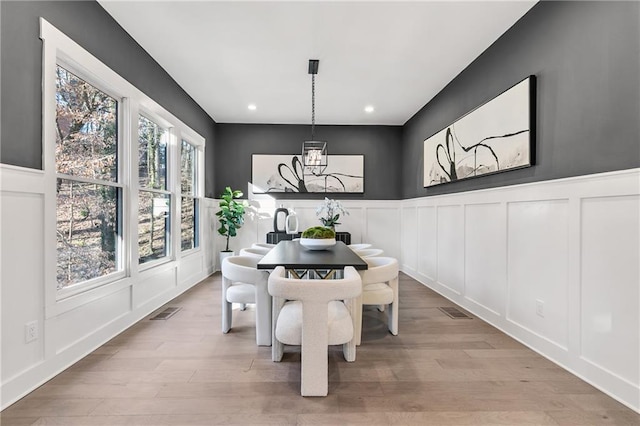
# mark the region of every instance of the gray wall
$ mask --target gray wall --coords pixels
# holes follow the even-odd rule
[[[404,125],[402,167],[403,198],[408,198],[515,184],[640,167],[640,2],[557,2],[539,3]],[[530,74],[537,75],[537,118],[536,165],[530,168],[441,185],[423,189],[423,141],[474,108],[495,96]]]
[[[207,139],[205,183],[206,196],[213,196],[214,181],[213,170],[213,151],[215,123],[182,89],[111,17],[96,1],[4,1],[0,3],[1,75],[1,129],[0,162],[8,164],[38,169],[42,169],[41,114],[42,44],[39,38],[39,17],[43,17],[127,80]]]
[[[316,126],[315,133],[316,139],[327,141],[329,154],[364,154],[365,194],[332,195],[332,198],[388,199],[400,199],[402,191],[401,186],[401,138],[402,130],[400,126]],[[216,127],[215,168],[216,194],[220,194],[226,185],[236,189],[247,190],[247,183],[251,181],[251,154],[296,154],[301,152],[303,141],[310,139],[310,125],[278,125],[226,124],[218,123]],[[300,198],[299,194],[274,193],[277,199]],[[325,194],[305,194],[303,198],[323,198]]]

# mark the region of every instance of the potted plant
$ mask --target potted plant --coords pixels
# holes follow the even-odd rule
[[[343,206],[339,200],[333,200],[325,197],[324,202],[316,210],[316,214],[324,226],[335,230],[335,226],[341,224],[337,221],[340,219],[341,214],[345,215],[349,215],[347,209]]]
[[[336,244],[335,235],[335,231],[329,227],[317,226],[306,229],[301,235],[300,244],[311,250],[323,250],[333,246]]]
[[[217,231],[222,236],[226,238],[225,250],[220,251],[220,265],[225,257],[233,255],[233,251],[229,249],[230,238],[237,236],[237,230],[243,226],[245,210],[249,204],[245,200],[241,201],[235,200],[243,196],[242,192],[238,190],[233,190],[227,186],[221,195],[219,205],[220,210],[215,214],[218,218],[220,226]]]

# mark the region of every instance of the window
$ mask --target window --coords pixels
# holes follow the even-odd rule
[[[59,65],[56,68],[56,138],[55,157],[56,179],[57,289],[64,288],[113,273],[122,269],[119,253],[121,248],[119,241],[120,232],[121,192],[118,169],[118,101]]]
[[[199,246],[198,237],[198,200],[196,197],[196,183],[197,151],[196,147],[182,139],[181,148],[181,250],[185,251]]]
[[[171,200],[170,193],[167,189],[167,141],[168,131],[141,114],[138,121],[138,161],[139,195],[138,234],[139,263],[144,263],[165,257],[170,254],[170,237]]]
[[[178,119],[46,21],[40,17],[40,36],[43,41],[42,103],[44,212],[44,277],[46,284],[44,293],[46,314],[54,316],[132,285],[157,266],[162,273],[171,270],[160,266],[172,262],[179,263],[183,253],[198,254],[199,238],[198,210],[201,206],[204,139]],[[190,262],[194,274],[199,262]]]

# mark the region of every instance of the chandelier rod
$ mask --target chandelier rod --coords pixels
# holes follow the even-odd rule
[[[315,118],[315,74],[312,74],[312,106],[311,111],[312,109],[311,128],[311,141],[315,140],[314,136]]]
[[[312,91],[311,108],[312,112],[311,123],[311,141],[315,140],[314,136],[315,124],[315,76],[318,72],[319,64],[319,59],[310,59],[308,66],[308,73],[312,75]]]

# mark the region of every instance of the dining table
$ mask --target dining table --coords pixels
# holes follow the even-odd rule
[[[281,241],[273,248],[258,262],[257,269],[273,270],[278,266],[283,266],[294,278],[316,278],[329,279],[341,274],[345,267],[351,266],[358,270],[366,270],[368,266],[367,262],[341,241],[337,241],[334,246],[321,250],[312,250],[303,246],[298,239],[291,241]]]

